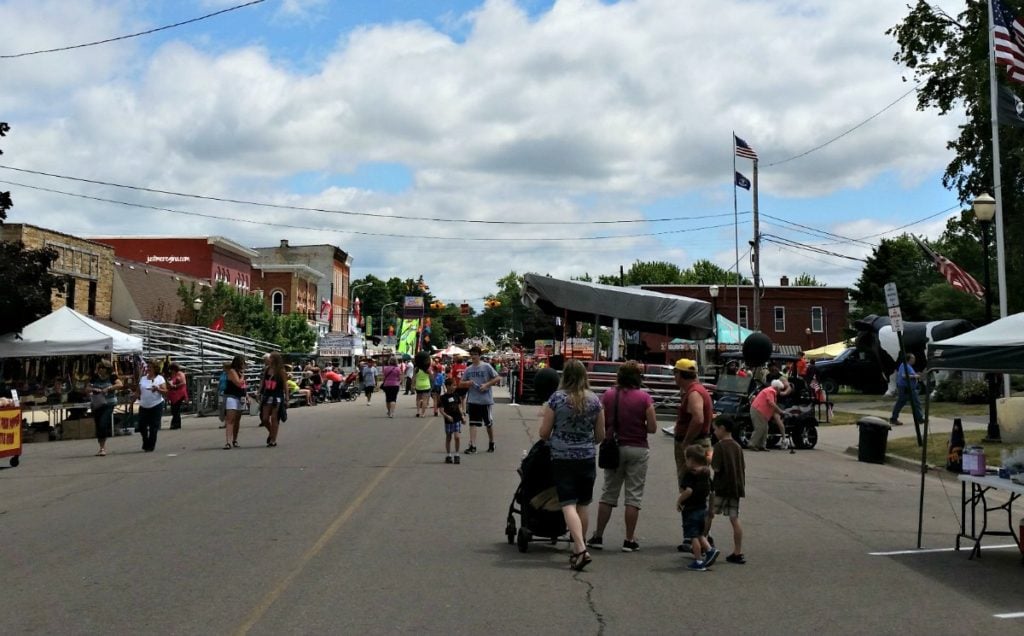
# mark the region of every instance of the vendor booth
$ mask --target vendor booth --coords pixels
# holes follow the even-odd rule
[[[64,307],[28,325],[18,334],[6,334],[0,338],[0,364],[4,383],[17,392],[20,410],[25,414],[34,413],[43,415],[50,430],[57,430],[57,437],[89,437],[87,429],[92,420],[84,421],[84,415],[90,408],[89,396],[85,390],[95,363],[102,359],[113,362],[116,374],[132,387],[142,358],[143,342],[141,338],[117,331],[69,308]]]
[[[1005,467],[997,473],[987,470],[982,458],[970,471],[965,463],[965,473],[958,476],[961,486],[961,504],[960,531],[956,541],[956,549],[960,548],[961,540],[966,539],[971,545],[971,558],[980,555],[982,539],[986,536],[1010,536],[1020,545],[1021,537],[1014,526],[1013,505],[1024,493],[1024,472],[1016,472],[1013,467]],[[954,337],[929,344],[927,348],[928,366],[926,370],[928,374],[938,371],[967,371],[1000,374],[1024,374],[1024,313],[1016,314]],[[930,403],[926,400],[922,456],[917,546],[920,550],[923,526],[924,492],[929,425],[927,417]],[[989,526],[989,513],[996,513],[999,525]],[[1000,493],[999,501],[994,501],[996,493]]]

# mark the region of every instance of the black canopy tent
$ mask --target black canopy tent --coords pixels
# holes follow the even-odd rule
[[[521,300],[526,306],[535,305],[547,314],[569,320],[611,326],[617,321],[619,328],[660,334],[693,340],[703,340],[713,333],[715,325],[711,304],[700,300],[634,288],[613,286],[586,282],[562,280],[536,274],[525,274]]]
[[[927,348],[928,365],[924,373],[929,374],[939,371],[968,371],[999,374],[1024,373],[1024,313],[1018,313],[957,336],[929,344]],[[927,451],[929,430],[928,415],[931,401],[926,398],[924,432],[922,443],[921,474],[917,548],[921,548],[923,525],[924,487],[927,470]]]

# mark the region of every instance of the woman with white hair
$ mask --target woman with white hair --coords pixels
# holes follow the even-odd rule
[[[750,413],[754,428],[754,432],[749,441],[749,448],[755,451],[767,451],[766,443],[767,441],[769,421],[775,421],[781,433],[785,437],[784,427],[782,419],[784,412],[778,405],[778,397],[786,385],[779,379],[771,380],[771,384],[760,391],[751,404]]]

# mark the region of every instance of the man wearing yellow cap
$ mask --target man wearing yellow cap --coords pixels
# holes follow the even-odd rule
[[[674,432],[675,444],[674,453],[678,477],[686,471],[685,448],[694,444],[702,445],[706,450],[711,450],[710,429],[713,418],[713,409],[711,397],[698,379],[698,369],[695,361],[686,358],[677,360],[674,367],[674,378],[681,391],[681,397]]]

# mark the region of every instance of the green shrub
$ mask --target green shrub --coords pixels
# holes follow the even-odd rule
[[[937,402],[959,402],[961,390],[962,380],[958,377],[953,377],[940,381],[936,387],[932,399]]]
[[[988,402],[989,396],[989,391],[987,383],[981,380],[975,380],[962,383],[959,393],[959,402],[967,404],[983,404]]]

